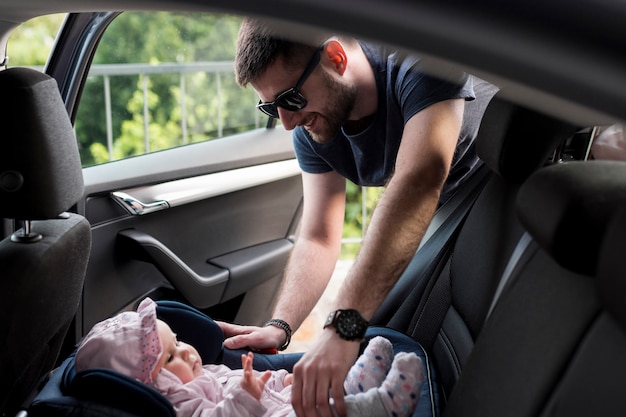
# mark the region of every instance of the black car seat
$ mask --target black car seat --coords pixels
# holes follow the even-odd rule
[[[491,101],[483,117],[476,141],[477,152],[488,171],[485,179],[476,186],[477,196],[465,193],[456,195],[437,212],[433,221],[442,223],[447,227],[458,222],[456,230],[437,230],[420,248],[383,305],[377,313],[373,321],[407,333],[420,343],[433,358],[444,395],[449,394],[457,380],[480,332],[508,260],[513,253],[523,235],[523,230],[515,214],[515,199],[520,186],[530,174],[552,161],[555,150],[579,129],[571,124],[517,105],[500,98],[501,91]],[[446,211],[452,203],[455,211],[450,215]],[[437,218],[442,213],[446,215],[445,223]]]
[[[170,402],[156,390],[131,378],[109,369],[89,369],[76,373],[74,366],[74,353],[71,354],[54,373],[28,410],[29,416],[132,416],[175,417],[175,412]],[[196,347],[202,358],[204,363],[219,363],[222,353],[223,333],[217,324],[203,313],[194,308],[175,301],[157,301],[157,316],[168,323],[179,339]]]
[[[0,72],[0,118],[2,150],[0,154],[0,217],[14,220],[17,231],[0,242],[0,415],[14,415],[44,375],[55,367],[64,339],[78,307],[91,244],[90,226],[82,216],[67,212],[82,196],[84,187],[81,164],[74,132],[55,80],[40,72],[25,68],[12,68]]]
[[[109,369],[89,369],[76,373],[74,366],[74,352],[61,365],[52,375],[26,412],[29,417],[90,416],[94,417],[119,416],[174,417],[175,413],[169,401],[155,389]],[[217,324],[202,312],[180,302],[159,300],[157,304],[157,316],[168,323],[179,339],[196,347],[204,363],[226,363],[232,368],[241,368],[241,351],[223,350],[223,333]],[[255,354],[255,369],[275,369],[279,367],[290,369],[301,354],[266,355]],[[420,348],[414,340],[389,329],[372,329],[368,335],[368,339],[376,335],[386,336],[393,342],[395,351],[413,351]],[[414,415],[438,415],[439,410],[428,410],[434,406],[426,402]]]
[[[624,268],[626,218],[624,212],[614,214],[626,206],[626,163],[591,161],[559,164],[540,170],[525,183],[519,193],[518,206],[520,218],[532,239],[524,256],[520,257],[513,273],[485,324],[444,411],[444,416],[518,417],[543,416],[623,416],[626,411],[624,376],[626,372],[626,339],[624,310],[626,295]]]

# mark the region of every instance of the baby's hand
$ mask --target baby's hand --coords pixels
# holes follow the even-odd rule
[[[265,386],[271,375],[270,370],[266,371],[261,375],[258,378],[254,376],[254,372],[252,366],[254,354],[249,351],[247,355],[243,354],[242,357],[242,366],[244,373],[241,383],[242,388],[259,401]]]

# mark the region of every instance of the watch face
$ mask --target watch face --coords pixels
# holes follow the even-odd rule
[[[364,337],[367,326],[367,322],[362,317],[356,310],[343,310],[336,319],[336,329],[340,336],[346,339],[351,340],[361,339]]]

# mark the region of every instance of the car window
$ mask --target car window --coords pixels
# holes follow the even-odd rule
[[[203,141],[216,139],[264,126],[267,120],[254,108],[258,99],[252,89],[244,89],[236,84],[233,69],[237,33],[242,18],[229,15],[153,12],[128,12],[118,15],[108,27],[98,45],[80,101],[75,121],[75,127],[84,167]]]
[[[14,30],[9,37],[7,45],[7,54],[9,58],[7,64],[9,67],[20,66],[25,66],[37,69],[42,71],[54,44],[56,35],[66,15],[64,14],[53,14],[39,17],[26,21]]]
[[[75,128],[83,166],[89,166],[202,141],[217,139],[265,126],[267,119],[254,108],[258,98],[251,88],[244,89],[236,84],[233,67],[237,35],[242,17],[232,15],[158,12],[125,12],[116,17],[108,27],[98,45],[80,101],[75,121]],[[40,17],[24,23],[12,34],[8,48],[11,66],[27,66],[43,70],[58,31],[65,15],[60,14]],[[31,45],[40,45],[35,51]]]

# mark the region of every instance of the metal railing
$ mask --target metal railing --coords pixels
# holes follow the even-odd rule
[[[141,81],[143,97],[143,104],[144,144],[146,153],[150,152],[149,120],[148,96],[150,75],[177,74],[179,79],[181,113],[181,120],[182,140],[183,144],[188,144],[186,95],[187,89],[184,75],[192,73],[207,73],[216,75],[216,97],[218,102],[217,111],[217,137],[223,136],[224,126],[222,99],[222,85],[221,78],[223,74],[234,74],[234,65],[232,61],[216,61],[214,62],[175,63],[149,64],[97,64],[90,67],[89,77],[102,77],[104,87],[107,146],[110,158],[113,159],[113,127],[111,109],[111,90],[110,83],[111,77],[134,75],[141,77]],[[260,116],[255,113],[255,128],[262,125]]]

